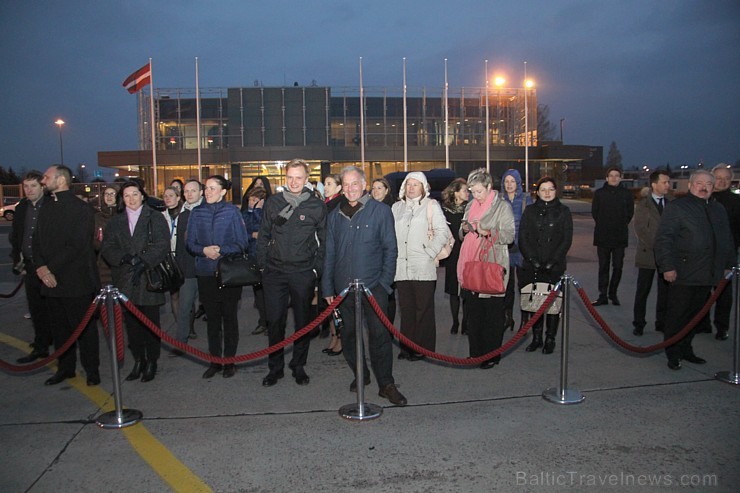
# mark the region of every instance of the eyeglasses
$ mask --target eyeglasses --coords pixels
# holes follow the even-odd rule
[[[116,196],[116,192],[106,192],[105,191],[104,196]]]

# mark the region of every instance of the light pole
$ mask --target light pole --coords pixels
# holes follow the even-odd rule
[[[528,118],[528,90],[534,86],[534,82],[526,78],[526,73],[527,63],[525,60],[524,65],[525,80],[524,81],[524,95],[525,117],[525,187],[525,192],[529,192],[529,178],[528,155],[529,141]]]
[[[60,164],[64,166],[63,153],[63,149],[62,130],[62,126],[66,123],[60,118],[54,122],[59,128],[60,153]]]

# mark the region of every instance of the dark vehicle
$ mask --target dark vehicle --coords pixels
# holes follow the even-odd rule
[[[441,200],[441,193],[456,177],[454,170],[443,168],[437,168],[423,172],[426,177],[430,187],[431,191],[430,195],[437,200]],[[395,172],[385,175],[391,186],[394,196],[398,197],[400,187],[408,172]]]

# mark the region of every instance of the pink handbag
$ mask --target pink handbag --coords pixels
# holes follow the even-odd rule
[[[505,268],[496,262],[494,248],[494,262],[487,261],[488,254],[498,236],[498,232],[494,239],[484,238],[479,247],[476,255],[477,259],[467,262],[464,266],[461,287],[474,293],[494,295],[504,294],[506,290],[504,280],[506,271]]]

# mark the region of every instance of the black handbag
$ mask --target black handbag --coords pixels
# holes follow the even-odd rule
[[[146,270],[146,276],[147,280],[146,289],[151,292],[163,293],[166,292],[173,292],[179,289],[184,282],[184,276],[172,252],[168,252],[160,263],[151,268]],[[151,220],[148,224],[148,230],[149,244],[152,244],[152,239]]]
[[[216,277],[219,287],[238,287],[250,285],[255,285],[261,283],[261,274],[254,260],[245,253],[223,255],[218,261],[216,273]]]

